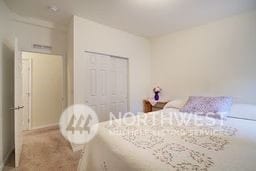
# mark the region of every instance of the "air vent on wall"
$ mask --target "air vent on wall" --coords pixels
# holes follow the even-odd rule
[[[50,46],[37,44],[33,44],[33,48],[47,50],[52,50],[52,47]]]

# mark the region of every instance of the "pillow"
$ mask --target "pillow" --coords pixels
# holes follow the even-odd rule
[[[181,112],[192,113],[199,113],[203,115],[208,115],[209,113],[211,117],[218,118],[222,118],[230,112],[232,104],[232,98],[230,97],[220,96],[222,97],[210,97],[194,96],[190,96],[187,102],[184,107],[180,109]]]
[[[173,100],[169,102],[164,106],[164,109],[171,108],[180,109],[185,105],[186,101],[187,100]]]
[[[232,107],[231,111],[228,115],[228,117],[232,117],[244,119],[251,120],[255,120],[256,122],[256,105],[252,104],[234,104]]]

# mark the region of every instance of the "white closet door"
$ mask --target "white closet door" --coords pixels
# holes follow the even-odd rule
[[[128,73],[128,63],[126,59],[121,58],[111,57],[111,61],[110,63],[111,67],[110,74],[110,88],[111,86],[110,93],[110,113],[111,111],[114,115],[118,116],[119,112],[120,112],[123,114],[128,111],[127,106],[127,95]]]
[[[109,107],[109,94],[108,89],[109,89],[108,85],[109,75],[109,65],[110,57],[108,56],[100,55],[98,54],[88,53],[87,57],[88,69],[88,83],[87,88],[88,86],[87,101],[88,105],[92,107],[95,110],[98,115],[100,121],[104,121],[108,119]]]
[[[111,112],[116,115],[120,112],[127,112],[127,81],[128,77],[127,68],[127,60],[119,58],[103,55],[92,53],[86,53],[86,66],[84,66],[88,68],[88,71],[85,75],[87,81],[86,86],[87,92],[86,99],[86,103],[94,109],[98,115],[100,121],[104,121],[109,120],[109,113]]]

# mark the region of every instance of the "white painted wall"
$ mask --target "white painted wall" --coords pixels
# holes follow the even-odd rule
[[[19,42],[20,50],[24,51],[28,51],[46,53],[62,55],[66,55],[66,51],[67,43],[66,45],[67,38],[66,31],[58,28],[53,27],[55,26],[50,26],[43,21],[34,19],[32,21],[28,18],[24,18],[13,14],[12,16],[11,25],[10,29],[12,30],[12,34],[18,38]],[[36,49],[33,48],[33,44],[39,44],[43,45],[52,46],[52,51]]]
[[[13,77],[13,72],[14,68],[13,64],[14,56],[13,51],[13,47],[10,47],[10,38],[11,38],[9,29],[10,27],[9,18],[10,20],[10,12],[3,1],[4,0],[0,0],[0,170],[2,170],[3,165],[14,146],[14,117],[13,112],[8,109],[14,105],[13,86],[14,86]]]
[[[136,112],[138,111],[142,111],[142,100],[148,96],[148,92],[150,88],[150,57],[151,53],[150,48],[150,43],[147,39],[137,36],[103,25],[75,16],[74,19],[74,103],[85,103],[85,85],[86,81],[83,75],[85,68],[81,65],[80,61],[83,60],[84,52],[85,50],[123,57],[129,58],[129,95],[130,111]]]
[[[256,11],[241,14],[204,25],[156,38],[152,40],[152,84],[159,84],[164,90],[163,94],[171,99],[185,97],[189,95],[229,95],[234,96],[236,101],[247,103],[256,103],[256,90],[255,92],[256,82],[255,76],[256,70]]]
[[[36,52],[48,54],[59,55],[63,56],[63,62],[64,82],[67,83],[67,28],[61,26],[57,26],[50,22],[32,18],[28,18],[24,17],[11,13],[10,16],[10,22],[9,29],[12,38],[17,37],[18,39],[19,47],[21,51],[32,52]],[[37,49],[33,48],[33,44],[37,44],[51,46],[52,50]],[[67,106],[67,84],[64,84],[64,91],[63,89],[64,97],[64,106]],[[14,44],[14,42],[11,43]]]
[[[21,51],[34,52],[44,53],[48,54],[61,55],[63,58],[64,64],[63,62],[64,82],[67,83],[67,57],[66,59],[67,53],[67,32],[64,28],[59,28],[50,23],[40,20],[21,17],[14,14],[12,14],[11,25],[10,30],[11,28],[12,35],[13,37],[17,37],[19,42],[19,46]],[[50,46],[52,47],[52,51],[46,50],[42,50],[33,48],[33,44],[38,44]],[[64,106],[68,105],[67,104],[67,84],[64,84]]]

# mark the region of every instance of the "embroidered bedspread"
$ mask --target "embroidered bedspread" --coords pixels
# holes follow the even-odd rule
[[[170,122],[170,112],[162,111],[158,111],[133,117],[107,122],[99,123],[98,132],[93,140],[86,144],[78,168],[79,171],[139,171],[192,170],[205,171],[209,170],[224,171],[246,170],[251,171],[256,170],[256,123],[252,121],[238,120],[229,118],[225,121],[222,121],[213,119],[209,120],[202,117],[196,120],[190,119],[184,119],[185,114],[181,113],[176,114],[174,119]]]

